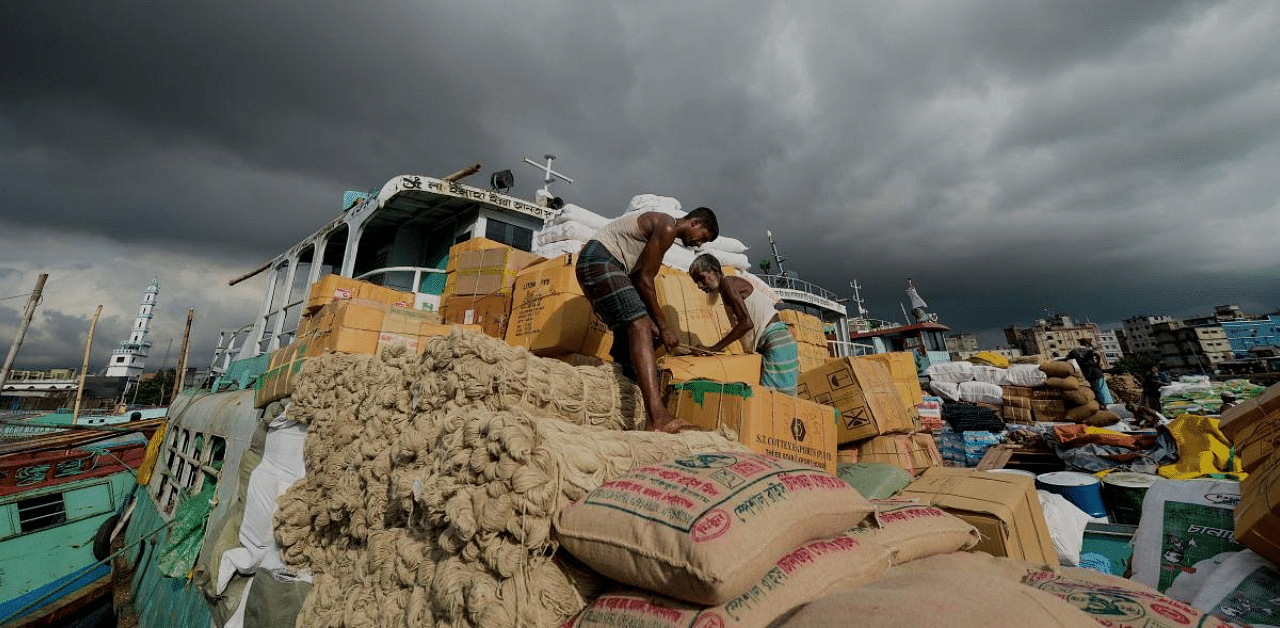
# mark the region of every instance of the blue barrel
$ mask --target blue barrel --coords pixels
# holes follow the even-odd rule
[[[1062,471],[1041,474],[1036,477],[1036,484],[1037,488],[1061,495],[1093,518],[1105,518],[1107,514],[1101,494],[1101,483],[1097,477],[1085,473],[1069,471]]]

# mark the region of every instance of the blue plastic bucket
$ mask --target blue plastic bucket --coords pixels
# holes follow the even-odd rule
[[[1037,488],[1061,495],[1093,518],[1105,518],[1107,514],[1101,495],[1101,483],[1097,477],[1084,473],[1069,471],[1062,471],[1041,474],[1036,477],[1036,484]]]

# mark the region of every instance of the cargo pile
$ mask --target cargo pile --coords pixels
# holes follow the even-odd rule
[[[824,331],[822,321],[816,317],[794,309],[779,310],[778,317],[786,324],[797,342],[799,354],[800,372],[806,372],[819,367],[832,357],[828,344],[828,339]]]

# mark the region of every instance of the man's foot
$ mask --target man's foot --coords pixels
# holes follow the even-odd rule
[[[688,422],[682,419],[670,419],[662,423],[657,423],[649,427],[651,431],[673,434],[688,431],[700,431],[699,427]]]

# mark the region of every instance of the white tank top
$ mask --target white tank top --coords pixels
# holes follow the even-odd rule
[[[743,337],[741,341],[744,350],[748,352],[755,352],[759,340],[766,327],[770,324],[777,313],[774,303],[767,292],[752,285],[754,291],[744,299],[747,311],[753,326]]]
[[[621,262],[628,274],[634,271],[642,251],[647,244],[647,240],[639,223],[639,219],[645,212],[634,212],[615,219],[599,229],[592,238],[600,242],[615,257]]]

